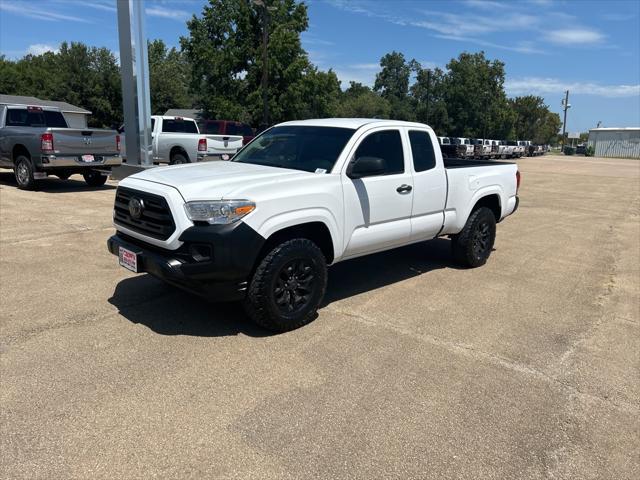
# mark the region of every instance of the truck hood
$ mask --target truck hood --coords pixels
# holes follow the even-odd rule
[[[172,187],[178,190],[185,201],[248,198],[247,194],[261,185],[281,182],[317,175],[312,173],[297,170],[225,161],[213,161],[194,164],[152,168],[143,172],[127,177],[132,179],[152,182]],[[125,187],[127,178],[122,183]]]

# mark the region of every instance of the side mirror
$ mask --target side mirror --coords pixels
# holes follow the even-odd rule
[[[346,172],[348,177],[354,179],[370,176],[380,175],[384,173],[386,169],[386,163],[384,159],[376,157],[363,156],[365,157],[359,157],[350,163]]]

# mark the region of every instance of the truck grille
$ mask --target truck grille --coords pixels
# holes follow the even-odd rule
[[[172,235],[175,230],[175,226],[170,209],[164,197],[123,187],[118,187],[115,198],[114,211],[114,222],[119,225],[131,230],[150,237],[162,240],[166,240]],[[129,203],[133,198],[143,201],[144,207],[139,218],[135,218],[130,214]]]

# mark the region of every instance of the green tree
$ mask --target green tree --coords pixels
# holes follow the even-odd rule
[[[544,98],[529,95],[514,98],[509,102],[515,118],[514,125],[515,134],[518,138],[530,140],[539,144],[548,144],[556,137],[561,125],[560,118],[558,114],[550,112],[548,107],[544,102]]]
[[[16,67],[16,63],[7,59],[4,55],[0,55],[0,93],[13,95],[17,95],[22,82]]]
[[[392,118],[400,120],[413,120],[415,116],[408,98],[410,77],[412,68],[415,61],[407,62],[403,54],[395,51],[387,54],[381,58],[380,63],[381,70],[376,76],[374,87],[374,91],[378,92],[382,97],[388,101],[390,105]]]
[[[340,82],[335,73],[331,70],[324,72],[310,65],[307,69],[299,83],[301,90],[299,98],[300,105],[296,108],[296,117],[301,119],[308,118],[326,118],[335,116],[338,110],[341,95]]]
[[[342,95],[342,100],[337,110],[337,116],[341,117],[372,118],[390,118],[391,108],[389,101],[373,91],[368,87],[356,82],[350,82],[350,86]]]
[[[307,6],[294,0],[265,0],[265,6],[260,6],[246,0],[209,0],[200,17],[195,16],[187,22],[190,36],[181,38],[181,45],[192,66],[192,89],[200,94],[199,101],[208,116],[237,118],[257,125],[262,122],[263,108],[262,74],[263,70],[262,34],[266,16],[269,31],[268,52],[268,81],[267,94],[271,123],[298,118],[312,111],[306,104],[311,78],[318,83],[310,89],[320,95],[322,84],[328,88],[327,96],[333,95],[333,82],[317,75],[301,45],[300,34],[308,28]]]
[[[453,136],[497,138],[506,138],[510,136],[512,117],[508,111],[508,104],[504,88],[504,63],[497,60],[489,61],[482,52],[472,54],[464,52],[456,59],[452,59],[447,66],[449,71],[446,78],[445,93],[444,97],[447,107],[450,130],[449,134]]]
[[[168,49],[164,42],[158,39],[148,42],[148,53],[151,103],[152,113],[162,115],[170,108],[192,108],[192,100],[189,93],[190,75],[190,66],[184,54],[174,48]]]
[[[414,83],[410,88],[410,94],[417,121],[430,125],[438,134],[442,135],[446,134],[449,126],[448,113],[445,98],[445,86],[446,74],[439,67],[432,70],[423,68],[416,62],[415,66],[416,78]]]

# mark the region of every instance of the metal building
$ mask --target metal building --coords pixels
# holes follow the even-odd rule
[[[629,127],[625,128],[595,128],[589,130],[589,134],[588,145],[594,147],[595,152],[595,156],[602,157],[633,158],[640,159],[640,127]]]

